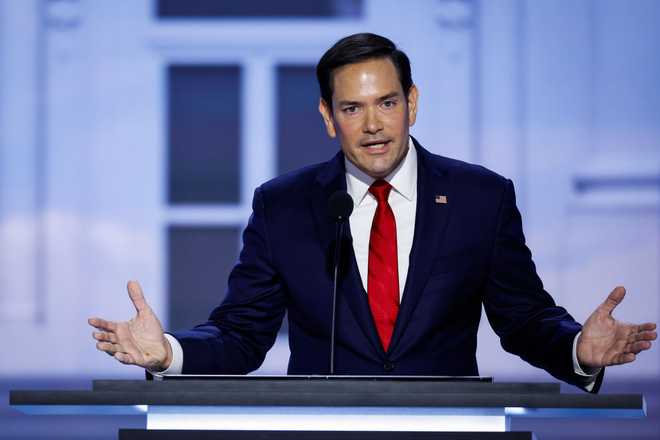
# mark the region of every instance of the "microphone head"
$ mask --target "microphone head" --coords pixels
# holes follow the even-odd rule
[[[330,197],[328,203],[328,210],[331,217],[335,220],[339,222],[346,220],[352,213],[354,205],[352,198],[346,191],[340,190],[333,193]]]

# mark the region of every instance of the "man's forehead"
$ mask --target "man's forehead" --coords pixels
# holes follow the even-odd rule
[[[376,58],[346,65],[339,68],[334,71],[332,76],[333,86],[333,98],[338,99],[343,99],[346,94],[354,94],[375,95],[382,96],[394,93],[402,93],[402,87],[394,64],[387,58]]]

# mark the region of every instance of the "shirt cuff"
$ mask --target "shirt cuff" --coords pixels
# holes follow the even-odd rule
[[[165,333],[164,335],[166,339],[170,345],[172,352],[172,360],[168,368],[162,371],[157,371],[159,372],[149,370],[149,373],[156,377],[166,376],[167,375],[182,374],[183,360],[183,351],[182,347],[176,338],[169,334]]]
[[[584,387],[587,391],[591,391],[595,384],[597,377],[601,370],[601,368],[591,369],[583,369],[580,365],[577,356],[577,343],[578,339],[581,334],[581,330],[575,337],[573,342],[572,355],[573,365],[575,374],[587,378],[588,383],[585,384]]]

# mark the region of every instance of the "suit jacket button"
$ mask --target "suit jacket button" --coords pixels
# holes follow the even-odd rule
[[[384,370],[389,372],[390,371],[394,370],[395,366],[393,363],[388,362],[383,365]]]

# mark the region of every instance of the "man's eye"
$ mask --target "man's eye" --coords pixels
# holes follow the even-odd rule
[[[355,113],[357,110],[357,106],[348,106],[350,107],[346,107],[342,110],[346,113],[350,113],[348,114]]]
[[[386,108],[391,108],[395,106],[396,104],[397,103],[393,100],[387,100],[383,102],[383,106]]]

